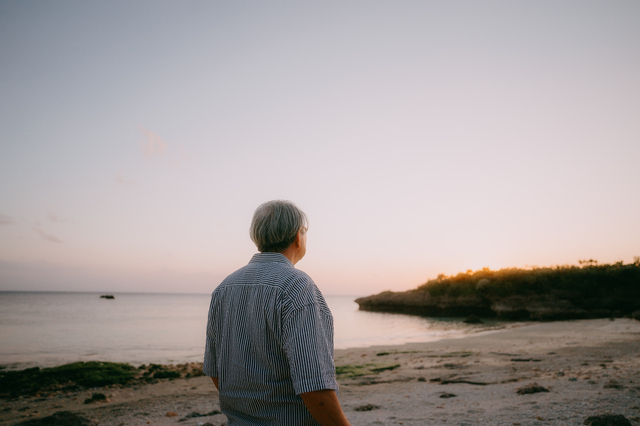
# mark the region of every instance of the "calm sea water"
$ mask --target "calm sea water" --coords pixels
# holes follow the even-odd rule
[[[135,364],[151,363],[177,363],[202,361],[205,331],[210,295],[116,293],[114,300],[101,299],[97,293],[52,293],[0,292],[0,364],[13,369],[34,366],[52,366],[77,361],[100,360]],[[459,337],[478,330],[478,326],[467,325],[458,320],[429,319],[412,316],[359,311],[353,296],[327,296],[326,300],[334,315],[335,349],[438,340],[442,338]]]

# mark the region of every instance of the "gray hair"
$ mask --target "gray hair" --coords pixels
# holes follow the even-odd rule
[[[284,200],[274,200],[262,204],[255,210],[250,228],[250,236],[260,252],[282,252],[294,242],[297,234],[301,231],[306,232],[308,221],[304,212],[297,207],[294,203]]]

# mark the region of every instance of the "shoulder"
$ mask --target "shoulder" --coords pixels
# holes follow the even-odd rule
[[[285,291],[291,306],[294,309],[309,305],[318,305],[321,309],[326,308],[328,311],[323,295],[311,277],[303,271],[295,270],[297,272],[293,276],[290,284]]]
[[[275,287],[285,293],[296,294],[310,288],[314,288],[315,284],[309,275],[302,271],[297,269],[290,264],[286,264],[277,262],[251,263],[242,267],[229,275],[215,288],[214,293],[222,291],[226,288],[241,285],[249,285],[266,286]]]
[[[242,281],[242,277],[244,273],[245,266],[235,271],[223,279],[214,290],[214,293],[221,291],[225,286],[232,285],[237,282]]]

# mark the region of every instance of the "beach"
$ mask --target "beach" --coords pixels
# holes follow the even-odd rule
[[[640,424],[640,321],[624,318],[530,323],[515,323],[502,328],[459,338],[400,345],[335,350],[335,359],[340,387],[339,398],[350,421],[355,425],[549,425],[582,424],[591,416],[606,414],[622,415],[632,424]],[[227,420],[219,411],[217,392],[208,377],[200,376],[132,386],[116,386],[0,400],[0,425],[11,425],[67,410],[101,425],[171,424],[194,425],[223,425]],[[96,393],[104,394],[107,399],[84,403]]]

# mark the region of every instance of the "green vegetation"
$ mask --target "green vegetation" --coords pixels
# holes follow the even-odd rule
[[[87,388],[93,388],[114,385],[130,385],[144,383],[154,383],[161,379],[171,379],[197,377],[203,375],[201,363],[169,365],[150,364],[148,367],[144,365],[136,368],[128,364],[92,361],[94,362],[78,362],[51,368],[41,369],[37,367],[18,371],[8,371],[0,368],[0,398],[11,398],[23,395],[45,394],[57,391],[72,391]]]
[[[378,373],[383,371],[392,370],[396,368],[400,367],[400,364],[395,364],[393,365],[384,366],[372,368],[371,367],[371,371]]]
[[[170,371],[164,370],[166,371],[159,371],[154,373],[153,376],[154,379],[165,379],[167,378],[172,379],[179,378],[180,376],[180,372],[176,371]]]
[[[348,365],[336,366],[336,374],[339,378],[346,377],[356,377],[378,373],[388,370],[392,370],[401,366],[398,364],[390,365],[368,364],[363,364],[361,365]]]
[[[37,367],[19,371],[0,371],[0,396],[11,397],[26,394],[34,394],[44,389],[61,390],[71,390],[80,387],[92,388],[115,384],[125,384],[133,381],[136,375],[136,369],[128,364],[103,362],[78,362],[57,367],[41,369]]]
[[[435,358],[450,358],[457,357],[462,358],[471,356],[474,352],[466,351],[461,351],[457,352],[454,352],[437,355],[427,355],[424,357]]]
[[[340,377],[353,377],[362,376],[370,373],[370,367],[375,365],[373,364],[365,364],[363,365],[344,365],[335,367],[336,375]]]
[[[180,372],[175,370],[169,370],[166,365],[154,364],[150,364],[148,370],[143,375],[143,380],[149,382],[155,379],[174,379],[180,377]]]
[[[595,296],[610,297],[612,292],[619,294],[623,293],[640,297],[640,260],[626,265],[620,262],[611,265],[607,264],[599,265],[596,260],[579,261],[581,266],[561,266],[526,269],[511,268],[494,271],[487,268],[474,272],[470,271],[452,276],[441,275],[418,287],[418,290],[425,291],[434,296],[446,295],[452,297],[466,296],[503,297],[514,295],[525,296],[547,294],[557,295],[569,298],[581,298],[586,295]]]
[[[559,298],[579,301],[584,299],[603,298],[607,299],[625,297],[636,298],[628,302],[632,303],[640,298],[640,261],[626,265],[621,262],[610,265],[599,265],[596,260],[580,261],[581,266],[559,266],[547,268],[517,269],[512,268],[493,271],[488,268],[473,272],[469,271],[448,277],[443,275],[420,286],[417,290],[426,291],[432,296],[443,296],[456,297],[465,296],[494,297],[551,295]]]
[[[634,263],[625,265],[621,262],[600,265],[594,260],[580,261],[580,266],[561,266],[525,269],[511,268],[494,271],[487,268],[474,272],[470,270],[453,276],[440,275],[415,289],[407,292],[386,292],[356,300],[362,310],[398,312],[434,316],[464,316],[468,315],[495,316],[511,319],[536,319],[543,320],[577,318],[591,318],[630,315],[640,308],[640,258],[636,257]]]

